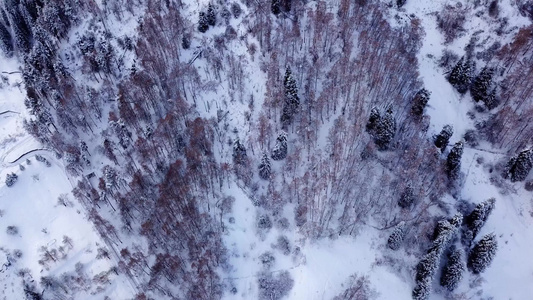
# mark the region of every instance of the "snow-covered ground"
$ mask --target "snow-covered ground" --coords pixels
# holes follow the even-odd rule
[[[83,264],[82,273],[89,279],[102,272],[108,272],[116,263],[114,256],[109,259],[97,259],[98,248],[106,248],[105,244],[94,230],[83,209],[70,193],[72,186],[60,160],[46,150],[31,153],[19,159],[25,153],[43,147],[23,130],[23,119],[27,116],[24,105],[23,87],[19,86],[20,74],[6,74],[8,82],[1,82],[0,95],[0,290],[2,299],[21,299],[22,279],[17,273],[22,269],[28,268],[32,278],[37,281],[44,276],[60,276],[65,273],[76,274],[76,263]],[[271,229],[258,233],[257,224],[261,211],[236,183],[230,183],[223,193],[234,197],[233,211],[222,218],[225,225],[224,241],[229,253],[231,270],[222,275],[225,284],[235,287],[234,292],[224,293],[224,299],[257,299],[259,273],[266,271],[275,274],[288,269],[295,283],[286,299],[331,299],[346,289],[343,285],[352,274],[367,276],[378,299],[410,299],[414,281],[411,274],[394,270],[382,260],[386,256],[391,256],[413,266],[419,258],[402,256],[402,252],[390,253],[384,246],[389,233],[369,226],[355,237],[342,237],[311,242],[292,227],[285,229],[274,223]],[[454,294],[473,299],[488,297],[496,299],[529,299],[533,293],[533,260],[527,259],[533,246],[532,196],[526,192],[521,184],[514,185],[515,191],[503,195],[491,182],[491,166],[503,156],[467,147],[463,156],[462,171],[465,176],[460,198],[477,204],[493,196],[497,199],[496,208],[478,236],[493,232],[498,236],[499,249],[491,266],[480,277],[467,274]],[[466,113],[474,107],[469,95],[460,96],[446,80],[444,71],[437,66],[437,61],[446,47],[461,56],[472,32],[491,25],[484,19],[472,15],[465,24],[466,34],[447,46],[437,27],[435,14],[449,1],[407,0],[404,16],[412,14],[421,19],[426,34],[418,57],[421,77],[431,96],[427,112],[432,119],[428,139],[446,124],[452,124],[455,132],[451,142],[459,141],[463,134],[474,125]],[[203,94],[197,109],[204,118],[216,117],[219,109],[228,112],[223,122],[239,130],[237,136],[242,137],[258,120],[265,91],[266,75],[262,72],[258,53],[253,60],[245,44],[254,42],[250,36],[247,41],[237,39],[227,45],[234,55],[244,57],[242,66],[248,94],[231,97],[229,91],[229,84],[223,73],[213,92]],[[80,290],[74,299],[101,299],[106,295],[113,299],[127,299],[133,297],[134,289],[128,279],[110,272],[110,281],[94,285],[86,290]],[[197,50],[212,43],[214,35],[223,33],[224,28],[219,26],[192,43],[192,49],[184,52],[183,60],[191,60]],[[519,16],[508,0],[501,2],[501,14],[509,17],[510,27],[527,25],[527,20]],[[184,14],[193,20],[208,1],[199,1],[185,6]],[[13,60],[1,59],[0,72],[16,72],[19,65]],[[285,254],[276,246],[279,236],[286,236],[290,242],[290,254]],[[194,63],[205,81],[213,80],[207,72],[206,62],[200,59]],[[260,255],[270,251],[276,260],[268,270],[260,260]],[[18,181],[10,188],[3,181],[8,173],[18,174]],[[240,34],[247,31],[241,19],[232,19],[231,24]],[[51,163],[51,167],[34,159],[37,154],[43,156]],[[222,150],[227,140],[218,141],[218,154],[231,152]],[[286,211],[287,219],[292,220],[292,206],[288,205]],[[254,97],[254,110],[249,111],[248,98]],[[443,294],[434,292],[431,299],[444,299]],[[60,196],[69,200],[66,206],[57,202]],[[456,200],[447,195],[446,200],[452,208]],[[38,264],[50,252],[48,261]],[[435,280],[434,290],[441,290]],[[103,287],[103,292],[96,293],[99,287]],[[469,1],[458,1],[467,6]]]
[[[115,299],[127,299],[133,296],[134,290],[126,277],[116,275],[112,269],[117,264],[113,257],[97,259],[99,248],[106,249],[106,245],[98,235],[87,218],[84,210],[71,194],[72,185],[60,160],[47,150],[35,151],[21,157],[25,153],[37,149],[42,149],[42,145],[24,131],[22,122],[27,115],[24,105],[24,94],[19,73],[4,75],[8,81],[3,81],[0,90],[0,263],[0,299],[23,299],[24,295],[23,278],[30,286],[40,281],[42,277],[53,276],[63,284],[68,284],[64,276],[68,274],[76,277],[80,284],[70,296],[74,299],[101,299],[105,296]],[[17,72],[18,64],[12,59],[0,58],[0,72]],[[13,186],[9,187],[4,183],[7,173],[15,173],[19,177]],[[36,155],[42,155],[51,165],[36,160]],[[103,276],[99,284],[94,279],[96,275]],[[27,275],[21,277],[20,270],[27,270]],[[36,291],[42,293],[40,286]],[[79,272],[75,272],[77,263]],[[59,197],[64,200],[60,204]]]
[[[343,237],[333,240],[326,239],[316,242],[308,242],[296,232],[286,233],[275,226],[262,238],[258,238],[256,230],[257,212],[250,199],[236,186],[225,192],[236,197],[233,213],[228,216],[234,218],[234,223],[228,222],[228,233],[225,240],[229,249],[233,268],[233,276],[225,279],[237,288],[236,295],[226,295],[225,299],[249,299],[257,297],[257,285],[258,275],[263,269],[259,256],[269,250],[277,258],[274,265],[269,271],[274,273],[289,269],[295,284],[286,299],[330,299],[344,290],[343,284],[349,276],[355,273],[368,276],[372,287],[377,293],[377,299],[410,299],[414,281],[411,274],[396,272],[378,262],[386,255],[398,255],[384,252],[388,232],[382,232],[370,227],[356,237]],[[458,289],[452,295],[446,294],[438,284],[439,273],[436,277],[431,299],[448,299],[452,297],[507,299],[529,299],[533,293],[533,261],[527,259],[533,244],[532,195],[523,189],[523,184],[514,184],[515,192],[504,195],[491,183],[492,167],[503,155],[475,149],[467,148],[463,156],[461,170],[465,175],[460,198],[476,204],[494,196],[497,200],[496,208],[478,237],[494,232],[498,236],[499,249],[491,266],[480,277],[467,272]],[[474,16],[476,11],[470,9],[465,25],[466,33],[448,45],[444,45],[444,39],[437,26],[436,14],[444,4],[457,5],[448,1],[438,1],[410,0],[405,7],[404,18],[412,14],[420,19],[425,32],[422,49],[418,55],[420,74],[426,88],[432,93],[426,112],[431,118],[428,138],[440,131],[444,125],[449,124],[455,128],[451,143],[459,141],[467,130],[474,128],[474,121],[466,114],[475,108],[470,95],[461,96],[446,80],[445,71],[438,66],[438,60],[446,47],[461,56],[473,32],[483,29],[480,39],[488,38],[490,25],[486,19]],[[527,19],[521,16],[509,1],[501,1],[500,15],[510,18],[508,28],[513,28],[513,32],[529,23]],[[282,234],[288,235],[290,241],[296,241],[292,248],[299,247],[297,251],[285,256],[275,249],[276,238]],[[414,266],[420,258],[404,257],[405,261]],[[457,201],[448,195],[446,200],[452,209]],[[510,42],[511,34],[499,40],[503,44]],[[464,5],[472,5],[465,1],[460,1]]]

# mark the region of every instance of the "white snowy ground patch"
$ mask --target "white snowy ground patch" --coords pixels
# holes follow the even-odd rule
[[[228,248],[232,269],[229,273],[229,277],[223,278],[225,284],[235,288],[234,293],[226,293],[223,299],[257,299],[259,294],[258,279],[258,274],[264,271],[277,274],[288,269],[294,282],[293,287],[284,299],[331,299],[344,291],[343,285],[351,275],[368,276],[370,283],[370,288],[376,291],[377,299],[411,299],[411,283],[392,273],[388,267],[376,263],[381,255],[379,250],[384,242],[376,237],[381,234],[375,229],[370,227],[355,238],[350,236],[345,236],[334,239],[324,239],[312,242],[306,239],[296,230],[283,230],[276,224],[262,237],[258,234],[256,209],[246,194],[233,183],[226,193],[235,197],[232,213],[223,218],[227,230],[224,238],[225,244]],[[280,250],[276,248],[276,240],[281,235],[286,235],[291,242],[295,241],[291,246],[291,253],[287,255],[282,254]],[[265,270],[259,257],[266,252],[271,252],[275,258],[275,262],[271,268]]]
[[[25,278],[29,284],[37,284],[42,276],[54,276],[62,282],[61,275],[68,273],[75,274],[76,263],[82,266],[81,273],[86,280],[85,290],[78,288],[68,294],[75,299],[101,299],[107,296],[113,299],[128,299],[133,297],[134,290],[125,276],[108,271],[117,264],[112,259],[96,259],[98,248],[106,248],[105,244],[97,234],[86,217],[83,209],[70,193],[72,186],[60,161],[46,151],[41,151],[20,157],[29,151],[42,148],[39,142],[25,132],[23,128],[23,121],[27,114],[24,104],[24,91],[19,73],[8,74],[2,73],[5,78],[1,80],[0,91],[0,252],[0,299],[24,299],[23,279],[19,274],[20,269],[28,271]],[[19,64],[13,59],[0,58],[0,72],[16,72]],[[19,177],[12,187],[6,186],[5,179],[8,173],[14,173]],[[35,159],[35,154],[41,154],[50,162],[50,166]],[[107,272],[107,280],[102,280],[98,283],[94,282],[94,275],[104,275]],[[64,204],[57,203],[60,195],[67,200]],[[42,293],[42,288],[38,287],[36,291]]]

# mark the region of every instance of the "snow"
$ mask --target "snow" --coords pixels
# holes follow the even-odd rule
[[[72,186],[62,164],[50,151],[44,150],[32,151],[43,147],[23,129],[23,120],[28,116],[24,104],[24,96],[20,73],[5,75],[8,79],[0,88],[0,191],[0,262],[2,266],[0,270],[0,299],[22,299],[23,293],[22,278],[16,274],[22,269],[28,269],[30,274],[26,281],[38,283],[42,276],[57,276],[74,272],[76,263],[84,264],[84,272],[90,282],[94,275],[107,271],[117,263],[112,260],[96,259],[98,247],[107,248],[88,220],[82,207],[70,193]],[[102,299],[105,295],[117,300],[131,298],[134,290],[124,275],[115,277],[113,273],[108,284],[93,284],[85,291],[79,291],[75,299]],[[60,253],[60,246],[66,256],[44,264],[38,264],[43,257],[43,246],[50,250],[55,249]],[[12,72],[18,70],[18,63],[13,59],[0,58],[0,72]],[[18,175],[18,179],[12,187],[7,187],[4,182],[7,173],[14,173]],[[49,167],[33,158],[38,154],[43,156],[51,163]],[[57,203],[59,195],[65,195],[70,203],[66,206]],[[6,231],[8,226],[15,226],[18,232],[12,235]],[[63,242],[64,235],[72,239],[72,247]],[[19,259],[14,256],[14,250],[19,250],[23,253]],[[20,165],[25,168],[22,172]],[[103,291],[96,291],[100,287]]]
[[[22,291],[21,279],[15,273],[22,268],[28,268],[36,282],[43,275],[58,275],[74,271],[76,263],[81,261],[89,278],[117,264],[115,260],[96,259],[97,248],[106,246],[87,219],[84,210],[71,194],[72,184],[60,160],[46,149],[24,154],[43,147],[23,130],[23,119],[27,117],[19,73],[6,75],[10,83],[3,83],[0,92],[0,226],[0,295],[5,299],[19,299]],[[252,199],[237,183],[236,179],[225,187],[224,194],[236,197],[232,212],[221,217],[225,227],[223,239],[229,253],[229,271],[220,273],[225,284],[236,289],[236,294],[226,291],[223,299],[256,299],[258,294],[258,274],[265,270],[258,257],[265,252],[272,252],[277,261],[268,272],[289,271],[295,282],[286,299],[331,299],[346,289],[343,285],[352,274],[367,276],[379,299],[410,299],[414,284],[412,274],[404,269],[397,270],[383,261],[390,257],[413,267],[419,258],[406,255],[402,250],[393,253],[385,247],[389,232],[367,227],[356,236],[344,236],[310,241],[293,224],[293,204],[287,205],[283,213],[291,222],[287,230],[276,224],[269,230],[257,232],[257,216],[264,212],[254,205]],[[491,169],[504,155],[470,148],[465,148],[462,163],[464,182],[459,198],[477,203],[496,196],[496,208],[477,237],[494,232],[498,238],[499,248],[492,264],[480,277],[466,273],[455,295],[463,293],[471,298],[490,297],[497,299],[528,299],[533,293],[533,262],[528,258],[533,247],[532,196],[523,189],[522,183],[509,184],[512,190],[504,194],[493,185]],[[467,33],[446,46],[437,25],[435,13],[451,1],[407,0],[403,17],[413,14],[419,18],[426,34],[418,58],[421,79],[431,95],[426,112],[431,118],[429,138],[440,131],[444,125],[450,124],[455,128],[451,144],[461,139],[466,130],[474,128],[474,121],[466,114],[475,107],[469,95],[460,96],[446,80],[445,71],[437,66],[437,61],[446,47],[462,56],[472,33],[481,28],[494,28],[487,18],[474,16],[477,10],[470,9],[465,28]],[[246,45],[257,41],[248,35],[227,43],[232,55],[240,60],[245,84],[244,92],[230,91],[228,70],[221,71],[220,82],[210,73],[207,61],[201,57],[193,60],[198,51],[211,50],[215,36],[224,32],[225,26],[217,26],[192,42],[190,50],[183,50],[180,59],[191,62],[199,71],[201,81],[212,90],[203,92],[197,103],[200,116],[207,118],[217,117],[219,108],[226,117],[221,120],[230,130],[237,129],[236,136],[243,138],[257,124],[266,92],[266,75],[262,70],[259,55],[251,56]],[[96,286],[77,295],[75,299],[101,299],[105,295],[113,299],[130,299],[136,290],[124,275],[114,277],[102,293],[92,294]],[[41,247],[57,248],[62,244],[63,236],[72,237],[74,247],[67,251],[67,257],[48,264],[48,269],[38,263],[42,256]],[[511,0],[502,0],[500,14],[509,18],[511,31],[528,24],[527,19],[519,16]],[[118,35],[135,36],[136,18],[130,17],[123,21],[113,20],[108,23],[112,32]],[[183,15],[194,21],[198,18],[198,9],[205,9],[208,0],[185,3]],[[217,160],[226,160],[232,151],[224,139],[217,142]],[[275,247],[278,237],[284,235],[290,240],[292,252],[287,256]],[[18,63],[12,59],[2,59],[0,72],[18,71]],[[324,146],[327,135],[334,127],[333,118],[320,129],[320,146]],[[229,21],[240,35],[247,31],[242,18]],[[7,173],[18,174],[18,180],[11,189],[3,183]],[[57,203],[58,197],[65,193],[73,204],[67,207]],[[435,280],[432,299],[445,299]],[[53,164],[49,167],[33,158],[37,154],[44,156]],[[13,260],[13,252],[16,248],[23,251],[21,259]],[[6,233],[7,226],[16,226],[19,232],[14,235]],[[452,209],[456,200],[449,195],[444,199]],[[84,23],[71,34],[72,39],[88,25]],[[490,30],[480,33],[480,40],[486,39]],[[510,33],[501,39],[502,45],[509,41]],[[250,14],[242,4],[243,15]],[[252,96],[254,101],[253,107],[247,102]],[[127,60],[132,61],[134,55],[128,53]],[[483,163],[476,162],[479,157],[485,158]],[[472,5],[465,1],[454,1],[466,5]],[[273,161],[273,169],[281,164]],[[247,147],[253,142],[244,140]]]

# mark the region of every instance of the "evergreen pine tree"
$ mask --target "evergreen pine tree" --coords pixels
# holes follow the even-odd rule
[[[380,112],[379,111],[376,107],[372,107],[371,111],[370,112],[370,116],[368,121],[366,125],[366,131],[371,134],[374,134],[377,127],[381,120]]]
[[[277,161],[285,159],[287,155],[288,150],[287,143],[287,135],[285,132],[281,132],[277,138],[275,147],[272,152],[272,156],[271,154],[272,159]]]
[[[281,7],[280,2],[282,0],[271,0],[271,10],[274,15],[278,15],[281,11]]]
[[[490,110],[496,107],[499,103],[499,102],[496,96],[496,91],[493,85],[493,79],[494,69],[485,67],[481,72],[474,80],[470,89],[472,97],[476,102],[480,101],[484,103],[486,107]]]
[[[260,165],[259,166],[259,175],[261,179],[267,180],[270,178],[271,172],[271,163],[269,158],[267,154],[265,153],[263,153],[263,154]]]
[[[441,131],[434,139],[434,143],[436,147],[440,148],[443,153],[449,142],[449,140],[453,134],[453,127],[450,125],[445,125]]]
[[[402,193],[398,202],[398,205],[402,208],[408,208],[412,205],[415,200],[414,191],[411,185],[407,185],[407,186]]]
[[[464,146],[462,142],[457,142],[452,149],[448,155],[446,163],[446,169],[448,177],[451,180],[456,180],[459,176],[461,164],[461,159],[463,152],[463,150]]]
[[[233,158],[235,163],[238,164],[245,164],[247,156],[245,147],[242,144],[238,138],[234,141],[233,148]]]
[[[465,268],[465,264],[463,260],[463,254],[462,250],[458,249],[453,249],[448,256],[448,260],[444,268],[441,276],[440,283],[443,287],[447,288],[449,291],[453,291],[457,287],[463,276]]]
[[[201,12],[203,11],[199,12],[199,18],[198,29],[201,33],[205,33],[209,28],[208,20],[206,15],[205,12]]]
[[[428,299],[431,289],[432,282],[439,264],[440,254],[436,251],[431,251],[423,257],[421,261],[417,264],[416,269],[416,285],[412,293],[413,299],[418,300],[424,300]]]
[[[470,252],[468,260],[468,267],[474,274],[478,274],[483,272],[487,267],[489,267],[496,253],[498,247],[496,238],[495,234],[489,234],[480,239]]]
[[[452,70],[447,78],[450,83],[456,88],[459,93],[463,94],[467,92],[469,88],[472,81],[473,74],[475,67],[474,63],[470,60],[466,60],[462,57],[460,60]]]
[[[430,97],[430,92],[424,88],[420,90],[419,90],[415,96],[413,100],[413,104],[411,109],[411,113],[415,116],[417,117],[421,117],[428,102]]]
[[[504,172],[504,177],[509,178],[513,182],[522,181],[526,179],[530,171],[533,167],[533,148],[521,152],[518,156],[511,158],[506,167],[506,169]]]
[[[285,100],[282,114],[281,119],[283,126],[287,126],[291,124],[294,114],[296,113],[300,103],[296,82],[292,75],[290,67],[287,67],[284,79],[284,92]]]
[[[13,53],[13,44],[12,40],[11,35],[8,29],[4,26],[2,22],[0,22],[0,48],[4,53],[7,57],[11,57]]]
[[[31,30],[17,7],[15,7],[10,11],[11,21],[14,39],[16,45],[19,50],[25,53],[27,53],[31,50],[31,46],[32,34]]]
[[[214,7],[210,2],[208,5],[207,13],[206,18],[207,16],[207,24],[210,26],[215,26],[216,24],[216,13]]]
[[[389,107],[385,115],[381,119],[376,129],[376,135],[375,133],[374,141],[378,148],[378,150],[385,150],[389,149],[390,145],[395,134],[396,128],[396,121],[394,120],[393,113],[391,107]]]
[[[495,206],[495,198],[491,198],[487,200],[478,204],[472,212],[468,216],[466,220],[467,227],[471,232],[471,238],[473,239],[476,237],[480,230],[487,220]]]
[[[403,242],[405,235],[405,222],[401,221],[395,228],[392,233],[389,237],[388,242],[387,244],[390,249],[394,250],[398,250]]]
[[[485,67],[480,73],[474,80],[470,89],[471,94],[474,101],[478,102],[480,101],[484,101],[485,97],[487,97],[490,87],[492,83],[492,78],[494,70],[490,68]]]

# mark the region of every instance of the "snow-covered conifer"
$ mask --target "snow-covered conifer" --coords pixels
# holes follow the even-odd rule
[[[13,53],[13,44],[10,32],[2,22],[0,22],[0,48],[4,53],[7,57],[11,57]]]
[[[434,141],[435,146],[441,149],[442,153],[445,150],[449,142],[449,140],[453,134],[453,127],[450,125],[445,125],[439,134],[435,136]]]
[[[374,137],[374,141],[379,150],[385,150],[389,149],[391,141],[394,137],[396,130],[396,122],[393,116],[392,108],[390,106],[384,116],[380,120],[376,129],[376,133]]]
[[[496,238],[495,234],[488,234],[483,237],[473,248],[470,252],[468,260],[468,267],[473,273],[477,274],[481,273],[488,267],[489,267],[496,253],[498,247]]]
[[[207,24],[210,26],[215,26],[216,24],[216,13],[214,7],[210,2],[208,5],[207,12],[207,16],[206,14],[207,20]]]
[[[485,67],[481,72],[474,80],[470,89],[471,94],[473,99],[477,102],[481,101],[486,105],[488,109],[492,109],[496,107],[498,103],[497,98],[496,100],[495,90],[493,86],[493,80],[494,69]]]
[[[456,88],[459,93],[463,94],[467,92],[471,84],[475,67],[474,63],[470,60],[461,58],[454,68],[452,70],[447,78],[450,83]]]
[[[403,242],[405,235],[405,222],[401,221],[395,228],[392,233],[389,237],[388,242],[387,244],[390,249],[394,250],[398,250]]]
[[[282,0],[271,0],[271,10],[274,15],[278,15],[281,11],[281,5],[280,1]]]
[[[533,148],[531,149],[525,150],[518,154],[518,156],[511,158],[507,164],[506,169],[504,173],[504,178],[509,178],[513,182],[522,181],[526,179],[530,171],[533,167]]]
[[[446,169],[448,177],[451,180],[456,180],[459,176],[461,164],[461,159],[463,152],[464,146],[462,142],[457,142],[453,147],[449,154],[448,155],[446,163]]]
[[[402,193],[398,202],[398,205],[402,208],[409,208],[414,202],[415,201],[414,190],[411,185],[407,185]]]
[[[415,96],[413,100],[413,104],[411,109],[411,113],[415,116],[419,117],[423,115],[424,111],[425,108],[429,100],[429,98],[431,93],[427,90],[424,88],[420,90],[419,90]]]
[[[428,299],[431,289],[432,282],[439,264],[440,258],[440,253],[437,251],[431,251],[423,257],[421,261],[417,264],[416,269],[416,285],[412,293],[413,299],[418,300],[424,300]]]
[[[267,154],[265,153],[263,153],[263,154],[260,165],[259,166],[259,175],[261,179],[267,180],[270,178],[271,172],[271,163],[269,158]]]
[[[283,126],[287,126],[291,124],[294,114],[296,113],[300,103],[296,82],[292,75],[292,71],[288,66],[285,73],[284,82],[284,92],[285,100],[282,114],[281,119]]]
[[[487,200],[478,204],[472,212],[468,216],[466,222],[467,226],[472,232],[472,239],[476,237],[480,230],[487,220],[495,206],[495,198],[491,198]]]
[[[371,111],[370,112],[370,116],[368,121],[366,125],[366,131],[372,134],[374,133],[379,123],[380,123],[381,117],[379,110],[375,107],[372,107]]]
[[[446,287],[449,291],[453,291],[458,285],[462,278],[465,269],[465,265],[463,257],[463,251],[459,249],[455,249],[450,252],[448,257],[448,261],[443,269],[442,275],[440,280],[440,284],[444,287]]]
[[[198,29],[201,33],[205,33],[209,28],[208,19],[205,13],[206,12],[201,11],[199,14]]]
[[[281,132],[277,138],[275,147],[272,152],[272,156],[271,154],[272,159],[277,161],[282,160],[287,156],[288,149],[287,146],[287,135],[285,132]]]

